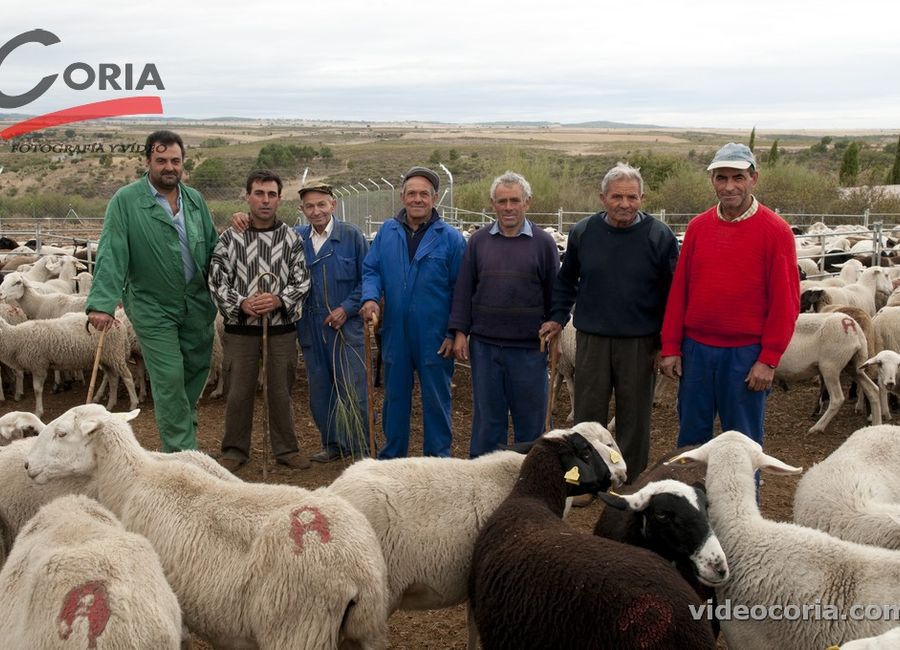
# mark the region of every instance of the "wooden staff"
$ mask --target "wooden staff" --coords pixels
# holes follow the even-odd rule
[[[263,446],[263,481],[267,480],[268,461],[269,451],[270,427],[268,399],[268,376],[267,372],[268,360],[268,314],[262,315],[262,366],[263,400],[264,427],[262,444]],[[270,277],[273,285],[272,291],[277,291],[278,279],[272,272],[262,272],[254,281],[254,292],[258,291],[259,282],[267,276]]]
[[[366,359],[365,364],[367,387],[367,408],[369,435],[369,449],[371,458],[375,458],[376,454],[375,435],[374,385],[373,371],[372,366],[373,359],[372,340],[372,336],[370,332],[370,324],[364,322],[364,343]],[[377,327],[378,317],[373,315],[371,322],[371,328]]]
[[[110,322],[105,329],[100,330],[100,335],[97,344],[87,396],[85,404],[91,404],[94,392],[96,380],[100,363],[104,341],[108,328],[112,326]],[[88,323],[86,323],[85,328],[87,328]]]
[[[555,393],[554,386],[556,375],[556,368],[559,355],[559,346],[557,341],[548,339],[549,337],[541,337],[540,348],[542,352],[546,350],[548,344],[550,345],[549,354],[549,379],[547,404],[545,418],[545,432],[550,431],[555,398]]]

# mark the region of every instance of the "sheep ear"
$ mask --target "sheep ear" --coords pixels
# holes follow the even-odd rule
[[[667,466],[681,466],[688,467],[698,465],[706,465],[708,460],[708,449],[704,449],[705,445],[681,453],[662,463]]]
[[[631,495],[619,495],[613,492],[600,492],[597,496],[607,504],[617,509],[622,510],[640,511],[646,508],[648,500],[641,497],[640,493],[636,493]]]
[[[881,361],[875,357],[874,357],[864,362],[860,367],[860,369],[872,366],[873,365],[881,366]]]
[[[82,434],[87,435],[97,430],[101,423],[100,419],[95,417],[88,417],[90,418],[79,419],[77,422],[77,428]]]
[[[767,473],[779,475],[793,475],[802,473],[803,468],[791,466],[779,460],[760,451],[756,456],[754,460],[754,464],[755,468]]]
[[[135,409],[129,412],[120,414],[123,418],[125,422],[129,422],[137,418],[140,413],[140,409]]]

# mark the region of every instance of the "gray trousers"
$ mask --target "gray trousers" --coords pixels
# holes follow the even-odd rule
[[[609,407],[611,396],[615,393],[616,438],[627,466],[628,482],[632,481],[647,467],[650,444],[650,420],[655,380],[653,361],[657,351],[656,336],[634,337],[608,337],[589,334],[578,331],[576,338],[575,393],[575,422],[596,421],[607,427],[609,420]]]
[[[262,362],[262,337],[240,335],[225,333],[223,337],[226,405],[225,412],[225,429],[222,445],[223,457],[245,461],[249,459],[251,433],[253,425],[253,412],[257,389],[257,380]],[[298,444],[294,427],[291,395],[298,359],[295,330],[287,333],[268,336],[268,356],[267,360],[269,423],[272,453],[277,458],[298,452]]]

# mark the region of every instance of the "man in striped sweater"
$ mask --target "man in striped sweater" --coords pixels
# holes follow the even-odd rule
[[[309,468],[310,462],[299,454],[292,413],[291,392],[297,363],[296,328],[310,284],[300,236],[276,217],[283,184],[277,175],[268,171],[254,171],[247,179],[246,188],[251,227],[241,232],[231,228],[222,233],[215,248],[210,268],[209,285],[212,298],[225,320],[224,361],[227,377],[225,423],[221,464],[233,472],[249,461],[250,436],[261,350],[264,317],[268,319],[268,357],[267,361],[268,405],[272,451],[278,463],[296,469]]]
[[[711,438],[717,413],[723,430],[738,430],[762,445],[765,402],[771,390],[775,369],[791,338],[799,311],[799,280],[794,239],[787,222],[752,196],[758,180],[757,164],[749,147],[731,142],[718,151],[708,169],[720,203],[689,222],[668,299],[661,336],[662,352],[661,370],[667,377],[681,377],[678,401],[679,423],[678,446],[703,444]]]

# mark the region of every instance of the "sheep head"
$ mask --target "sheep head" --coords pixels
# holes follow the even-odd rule
[[[803,468],[791,466],[775,458],[764,453],[761,446],[747,436],[737,431],[726,431],[700,446],[682,453],[665,462],[664,465],[683,464],[708,464],[708,460],[712,451],[717,449],[732,448],[740,448],[750,457],[753,469],[768,473],[785,475],[802,473]]]

